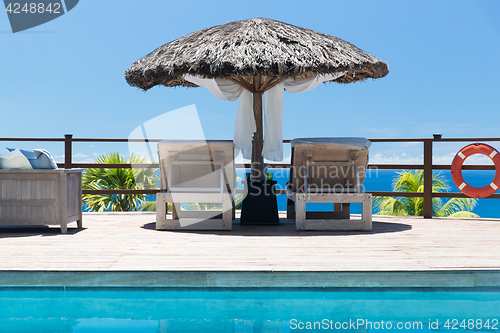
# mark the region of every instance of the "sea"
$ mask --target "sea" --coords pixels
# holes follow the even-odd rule
[[[377,170],[369,169],[367,173],[363,186],[364,191],[393,191],[392,185],[401,170]],[[495,170],[463,170],[462,173],[465,181],[471,186],[480,187],[487,185],[493,180],[495,174]],[[478,200],[473,212],[484,218],[500,218],[500,199],[487,199],[478,199]],[[289,179],[289,169],[271,169],[267,172],[273,173],[273,180],[277,181],[276,189],[286,189],[286,184]],[[444,177],[446,183],[450,189],[448,192],[460,192],[454,184],[452,180],[450,171],[444,170],[440,171]],[[333,204],[308,204],[307,211],[325,211],[333,208]],[[286,211],[286,195],[277,195],[278,211]],[[351,213],[356,214],[361,214],[361,204],[351,204]],[[240,169],[236,171],[239,178],[244,179],[245,175],[249,170]],[[443,203],[450,199],[442,198]],[[243,188],[241,184],[237,188]],[[375,208],[373,213],[376,213]]]
[[[401,170],[377,170],[369,169],[367,173],[363,186],[364,191],[393,191],[392,185]],[[477,204],[472,211],[483,218],[500,218],[500,199],[489,199],[478,199]],[[477,187],[481,187],[489,184],[493,179],[495,174],[495,170],[463,170],[462,173],[465,181],[470,185]],[[289,180],[289,169],[271,169],[267,172],[273,173],[273,180],[277,181],[276,189],[286,189],[286,184]],[[333,210],[333,204],[307,204],[306,210],[311,211],[324,211]],[[454,184],[452,180],[450,171],[440,171],[444,177],[445,181],[450,188],[449,192],[460,192]],[[286,211],[286,195],[277,195],[278,211]],[[237,175],[239,179],[236,187],[243,190],[244,186],[241,182],[245,177],[245,173],[251,170],[237,169]],[[361,204],[351,204],[351,213],[356,214],[361,214]],[[155,195],[148,195],[146,201],[155,201]],[[442,198],[443,203],[450,199]],[[373,213],[377,213],[375,207]]]

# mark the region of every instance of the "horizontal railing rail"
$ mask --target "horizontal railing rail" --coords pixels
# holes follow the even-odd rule
[[[424,217],[428,218],[432,218],[432,197],[438,197],[451,198],[455,197],[460,198],[467,198],[466,194],[451,192],[453,193],[432,192],[432,177],[426,177],[426,175],[432,175],[432,170],[450,170],[452,165],[440,165],[432,164],[432,152],[434,143],[449,142],[489,142],[500,141],[500,138],[481,138],[403,138],[399,139],[393,138],[386,138],[368,139],[374,143],[423,143],[424,157],[423,164],[369,164],[367,169],[392,170],[424,170],[424,192],[366,191],[375,196],[412,197],[424,197]],[[149,142],[153,143],[161,141],[161,139],[124,139],[102,138],[75,138],[70,134],[66,134],[64,138],[0,138],[0,141],[37,142],[64,142],[65,146],[65,159],[64,163],[57,163],[58,167],[67,169],[76,168],[90,169],[91,168],[159,168],[159,163],[145,164],[108,164],[86,163],[74,163],[72,160],[72,153],[73,143],[79,142],[110,143]],[[83,194],[99,194],[103,195],[124,194],[154,194],[159,193],[160,189],[138,190],[116,189],[111,190],[104,189],[100,190],[83,190]],[[461,169],[468,170],[495,170],[495,165],[464,165]],[[283,163],[269,164],[269,168],[289,168],[291,164]],[[250,168],[250,164],[236,164],[235,168]],[[487,198],[500,199],[500,194],[496,193]],[[276,194],[286,194],[286,190],[282,189],[278,189]],[[292,140],[283,140],[284,143],[291,143]],[[244,190],[237,190],[237,193],[242,193]],[[213,141],[227,141],[225,140],[210,140]]]

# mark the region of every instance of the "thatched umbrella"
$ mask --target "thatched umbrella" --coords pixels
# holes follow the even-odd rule
[[[125,73],[125,77],[128,83],[145,91],[156,85],[195,87],[199,86],[187,80],[185,74],[211,79],[229,79],[253,94],[253,108],[256,124],[256,131],[253,137],[252,175],[263,175],[263,158],[261,153],[263,147],[262,94],[286,79],[303,79],[325,74],[334,74],[332,82],[345,83],[381,78],[388,74],[388,67],[386,63],[351,44],[336,37],[311,30],[264,18],[256,18],[247,20],[233,22],[197,31],[161,46],[146,56],[133,63]]]

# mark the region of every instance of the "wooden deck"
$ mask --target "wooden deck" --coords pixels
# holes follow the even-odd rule
[[[68,234],[61,234],[58,227],[34,228],[0,228],[0,286],[2,274],[11,278],[19,276],[19,271],[52,272],[195,272],[253,272],[257,273],[288,272],[319,272],[340,274],[344,272],[372,272],[426,273],[461,272],[469,274],[476,272],[493,272],[499,286],[500,258],[500,219],[457,219],[441,218],[425,219],[417,217],[388,217],[374,216],[373,230],[368,232],[336,232],[296,231],[293,222],[282,219],[280,226],[244,226],[234,223],[232,231],[155,231],[155,213],[84,213],[82,230],[77,229],[75,224],[68,225]]]

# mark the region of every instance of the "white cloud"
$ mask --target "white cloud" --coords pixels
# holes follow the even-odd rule
[[[423,164],[423,155],[417,156],[411,156],[404,153],[400,154],[384,155],[379,153],[372,156],[370,156],[370,164]]]

